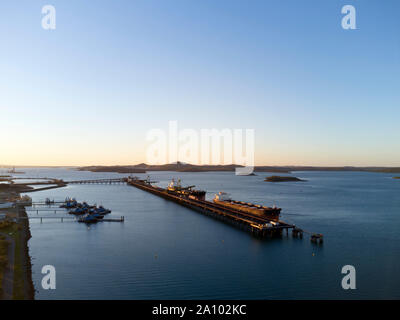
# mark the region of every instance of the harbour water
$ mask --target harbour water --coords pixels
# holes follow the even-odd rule
[[[259,173],[255,176],[236,176],[230,172],[188,173],[164,172],[149,172],[151,179],[159,181],[159,186],[166,186],[171,178],[182,178],[182,183],[206,190],[208,200],[219,191],[229,192],[234,199],[269,205],[275,204],[282,208],[282,220],[293,223],[310,232],[324,233],[325,243],[321,246],[310,243],[307,233],[302,240],[284,236],[280,239],[258,239],[243,231],[138,189],[124,185],[75,185],[30,194],[34,201],[42,201],[46,198],[61,200],[68,196],[107,207],[113,210],[111,217],[125,216],[125,223],[104,222],[89,226],[66,220],[30,220],[32,238],[28,243],[33,265],[33,277],[37,299],[396,299],[400,298],[400,276],[397,271],[400,263],[400,234],[398,230],[400,223],[400,181],[392,178],[393,174],[354,172],[296,172],[292,175],[308,181],[302,182],[269,183],[262,180],[270,173]],[[25,174],[17,177],[39,177],[60,178],[65,180],[94,179],[126,176],[121,174],[81,172],[69,169],[24,169]],[[357,290],[343,290],[341,286],[341,267],[351,264],[356,268]],[[41,268],[45,265],[56,266],[57,290],[43,290]],[[48,211],[39,215],[68,216],[64,213]]]

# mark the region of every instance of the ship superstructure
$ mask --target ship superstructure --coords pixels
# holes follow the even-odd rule
[[[181,180],[179,178],[176,182],[175,179],[172,179],[167,188],[167,192],[192,199],[197,200],[205,201],[205,198],[206,192],[202,190],[198,190],[194,189],[195,186],[193,185],[185,187],[184,188],[181,184]]]

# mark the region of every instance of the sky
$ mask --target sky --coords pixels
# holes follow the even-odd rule
[[[273,0],[118,0],[110,1],[45,0],[5,0],[0,2],[0,165],[122,165],[146,162],[146,151],[151,143],[145,139],[149,131],[158,128],[167,131],[169,121],[177,121],[179,129],[255,129],[255,165],[400,166],[399,130],[400,102],[400,2],[395,0]],[[42,29],[42,7],[49,4],[56,8],[56,30]],[[356,30],[342,29],[343,5],[353,5],[356,10]]]

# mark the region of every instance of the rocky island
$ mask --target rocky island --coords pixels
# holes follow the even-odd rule
[[[303,180],[296,177],[286,176],[269,176],[271,177],[266,177],[264,181],[271,182],[279,182],[296,181],[305,181],[307,180]]]

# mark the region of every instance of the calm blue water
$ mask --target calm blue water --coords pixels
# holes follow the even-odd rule
[[[42,224],[37,220],[31,220],[32,238],[29,242],[33,265],[33,277],[38,299],[277,299],[400,299],[400,275],[398,271],[400,260],[400,181],[392,179],[392,174],[349,172],[295,172],[295,176],[308,180],[308,182],[267,183],[263,181],[267,173],[254,176],[238,177],[231,173],[188,173],[154,172],[149,175],[163,186],[173,177],[180,177],[184,184],[193,184],[208,191],[208,198],[218,191],[227,191],[236,199],[271,205],[275,204],[283,208],[282,219],[293,223],[307,230],[324,234],[325,242],[322,247],[311,244],[307,235],[301,240],[285,236],[281,239],[263,240],[253,238],[250,234],[135,188],[122,185],[73,185],[63,188],[30,194],[36,202],[48,197],[61,200],[68,196],[109,207],[114,217],[126,216],[125,223],[99,223],[90,227],[74,222],[44,220]],[[122,176],[118,174],[81,172],[64,169],[24,169],[27,177],[49,177],[69,179],[100,178]],[[41,267],[48,264],[55,265],[57,272],[57,289],[52,291],[41,290]],[[355,265],[357,272],[357,289],[352,291],[341,289],[341,267],[347,264]],[[49,212],[40,215],[63,215]]]

